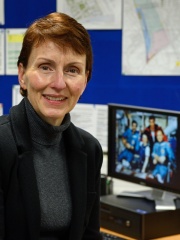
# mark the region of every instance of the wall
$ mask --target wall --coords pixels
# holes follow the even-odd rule
[[[180,80],[179,76],[174,77],[168,76],[125,76],[121,74],[121,55],[122,33],[120,30],[89,30],[92,42],[94,54],[94,66],[92,78],[85,92],[80,101],[84,103],[89,103],[106,104],[112,102],[137,105],[167,109],[178,110],[180,109]],[[34,19],[56,10],[56,0],[29,0],[25,1],[21,0],[5,0],[5,25],[0,27],[7,28],[26,28]],[[12,103],[12,85],[18,83],[17,76],[0,76],[0,100],[4,105],[4,113],[8,113]]]

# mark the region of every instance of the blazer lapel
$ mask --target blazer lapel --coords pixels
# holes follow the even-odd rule
[[[27,220],[30,238],[30,239],[34,240],[39,239],[40,221],[40,205],[38,192],[35,172],[31,147],[30,135],[29,133],[28,124],[25,112],[25,108],[22,101],[20,104],[11,110],[11,119],[12,127],[18,150],[19,155],[18,158],[18,171],[19,183],[22,194],[25,210],[27,216]],[[21,115],[21,118],[18,116]]]
[[[72,123],[69,128],[64,132],[66,132],[65,136],[67,155],[68,167],[69,171],[71,191],[72,197],[72,221],[70,231],[70,238],[68,239],[77,239],[77,240],[82,238],[82,232],[84,221],[86,205],[87,180],[87,156],[84,150],[83,149],[84,143],[81,137],[77,131],[73,126]]]
[[[24,203],[26,215],[27,215],[27,219],[29,231],[29,235],[31,240],[39,239],[40,221],[40,207],[38,191],[37,187],[36,178],[33,162],[32,153],[33,152],[26,152],[22,153],[19,157],[19,174],[18,172],[19,177],[19,181],[20,187],[22,191],[22,195]]]

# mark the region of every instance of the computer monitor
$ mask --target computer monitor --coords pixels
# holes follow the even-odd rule
[[[114,104],[108,104],[108,176],[130,182],[139,184],[153,188],[151,194],[149,194],[149,190],[147,196],[156,200],[162,201],[164,206],[170,206],[169,201],[167,205],[164,201],[170,198],[164,197],[164,192],[171,193],[180,194],[180,147],[178,148],[180,141],[180,112],[167,110],[126,105]],[[171,206],[174,206],[173,201]]]

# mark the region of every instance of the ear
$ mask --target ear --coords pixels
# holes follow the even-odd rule
[[[18,80],[20,85],[22,89],[26,90],[27,89],[25,81],[25,71],[24,67],[22,63],[21,62],[18,66]]]

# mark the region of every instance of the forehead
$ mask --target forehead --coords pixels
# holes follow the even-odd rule
[[[32,58],[37,58],[42,56],[43,57],[49,57],[54,59],[55,60],[57,58],[61,58],[62,56],[71,59],[77,59],[84,62],[86,59],[86,58],[85,54],[80,54],[76,53],[73,49],[66,47],[60,46],[55,43],[52,41],[46,41],[34,46],[33,47],[29,58],[34,57]]]
[[[148,120],[151,122],[154,122],[156,120],[152,118]]]

